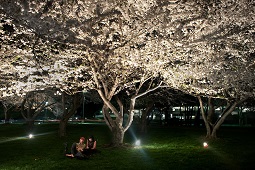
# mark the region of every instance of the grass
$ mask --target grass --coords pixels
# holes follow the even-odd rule
[[[173,169],[209,169],[224,169],[228,170],[237,169],[254,169],[255,153],[255,143],[254,128],[222,127],[219,131],[218,135],[220,139],[212,141],[208,141],[209,147],[205,149],[202,145],[204,140],[205,128],[171,127],[164,127],[152,126],[146,135],[139,135],[135,126],[131,127],[125,136],[125,142],[134,143],[135,138],[141,137],[142,146],[138,147],[116,148],[109,148],[104,145],[110,143],[111,138],[111,134],[106,125],[88,124],[72,124],[67,127],[68,135],[65,139],[57,136],[58,125],[54,124],[44,125],[36,125],[34,133],[38,135],[29,140],[24,125],[12,124],[9,125],[0,125],[0,169],[12,170],[29,169],[43,170],[60,169],[107,169],[111,170],[118,169],[144,169],[152,170],[156,169],[160,170]],[[78,140],[81,135],[87,137],[94,133],[98,141],[98,149],[102,152],[93,156],[86,160],[79,160],[63,157],[64,142],[68,142],[70,148],[71,143]]]

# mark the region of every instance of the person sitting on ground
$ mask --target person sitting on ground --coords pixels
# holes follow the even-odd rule
[[[75,157],[79,158],[84,157],[83,153],[85,148],[86,148],[86,144],[84,143],[85,139],[84,137],[81,137],[78,144],[77,142],[76,144],[76,142],[72,144],[71,149],[71,154],[66,154],[66,156],[71,157]]]
[[[96,149],[96,141],[93,136],[90,136],[87,140],[86,148],[89,149],[93,150]]]
[[[85,153],[86,155],[90,155],[97,152],[96,148],[97,142],[94,138],[94,136],[90,136],[87,140]]]

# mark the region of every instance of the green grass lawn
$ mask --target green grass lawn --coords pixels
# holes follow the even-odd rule
[[[111,170],[118,169],[147,169],[151,170],[158,169],[162,170],[169,169],[231,169],[255,169],[255,143],[254,128],[226,127],[222,127],[218,133],[219,139],[214,141],[208,141],[209,147],[203,148],[205,129],[201,128],[175,127],[168,127],[152,126],[146,135],[140,136],[135,126],[131,127],[125,137],[125,142],[133,144],[136,138],[141,139],[142,146],[138,147],[114,148],[105,147],[110,143],[111,138],[111,134],[106,125],[102,124],[72,124],[67,126],[68,135],[65,139],[57,136],[58,124],[36,125],[34,131],[35,137],[29,140],[24,125],[12,124],[8,125],[0,125],[0,169],[14,170],[25,169],[96,169],[107,169]],[[80,136],[88,137],[93,133],[97,140],[99,149],[101,153],[94,155],[86,160],[80,160],[63,157],[64,146],[63,142],[68,142],[69,146],[75,141],[78,141]]]

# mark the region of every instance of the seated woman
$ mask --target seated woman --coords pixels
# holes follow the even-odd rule
[[[71,154],[66,154],[66,156],[71,157],[75,157],[80,158],[84,157],[83,153],[85,148],[86,148],[86,144],[84,143],[85,139],[84,137],[81,137],[79,141],[79,143],[73,143],[71,149]]]
[[[94,138],[94,136],[90,136],[87,140],[85,154],[88,155],[92,155],[92,154],[97,152],[96,148],[97,142]]]

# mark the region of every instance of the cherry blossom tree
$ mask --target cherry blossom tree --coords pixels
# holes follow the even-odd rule
[[[10,117],[10,112],[9,112],[14,106],[14,101],[12,101],[12,98],[5,98],[5,99],[1,101],[2,105],[3,105],[4,115],[4,123],[7,124],[9,123]]]
[[[15,3],[11,6],[6,2],[5,14],[19,20],[20,24],[32,31],[31,35],[37,38],[26,40],[32,49],[29,54],[25,49],[25,56],[20,59],[24,62],[28,62],[27,55],[31,60],[30,67],[26,67],[22,76],[20,70],[22,70],[22,66],[18,66],[16,73],[18,77],[27,78],[21,89],[24,91],[25,87],[38,89],[55,84],[66,91],[72,93],[73,88],[75,93],[79,87],[86,88],[95,88],[105,103],[103,111],[108,125],[113,132],[114,136],[113,145],[120,145],[123,141],[124,133],[131,125],[133,118],[133,112],[136,98],[158,88],[161,83],[157,80],[158,86],[149,82],[160,75],[154,71],[163,64],[160,62],[154,62],[150,59],[154,52],[159,52],[150,47],[156,42],[153,40],[142,50],[145,31],[139,29],[142,22],[142,18],[136,20],[128,18],[129,12],[125,14],[124,8],[130,4],[136,11],[138,6],[133,6],[133,2],[122,3],[109,1],[104,3],[98,2],[80,1],[76,3],[54,3],[49,1],[46,3]],[[120,112],[110,103],[111,99],[122,90],[128,88],[133,89],[134,93],[132,94],[129,112],[129,118],[126,125],[122,127],[123,115],[121,100],[117,99],[120,108]],[[36,73],[41,77],[36,84],[32,84],[31,75]],[[117,120],[111,120],[108,113],[108,108],[117,116]],[[139,90],[146,82],[148,89],[142,92]],[[13,87],[4,87],[3,92],[11,91]],[[53,68],[57,62],[61,63],[60,69]],[[21,10],[18,15],[12,13],[13,9]],[[57,49],[60,44],[64,44],[65,49],[61,50]],[[7,36],[6,41],[10,42],[10,37],[16,38],[13,34],[12,36]],[[12,34],[12,31],[5,31],[5,34]],[[29,18],[28,22],[23,22],[24,18]],[[30,9],[34,12],[27,12],[26,8]],[[52,49],[53,44],[58,47],[56,49]],[[50,55],[54,55],[54,60],[49,57]],[[28,34],[28,30],[24,30],[24,34]],[[73,20],[65,19],[70,17],[74,18]],[[13,29],[22,29],[22,26]],[[132,18],[140,16],[135,14]],[[149,70],[150,67],[156,69],[154,70]],[[15,75],[15,70],[11,72]],[[68,40],[68,43],[63,43]],[[47,79],[46,83],[44,79]]]
[[[254,95],[254,24],[254,2],[249,0],[208,1],[200,0],[173,0],[169,1],[161,0],[140,0],[114,1],[110,0],[104,1],[98,0],[54,1],[50,0],[36,1],[2,0],[0,14],[2,19],[1,26],[1,77],[0,94],[1,98],[15,94],[22,95],[29,91],[40,90],[50,87],[56,87],[71,95],[89,89],[96,89],[104,102],[103,110],[106,122],[114,135],[113,145],[120,145],[123,141],[124,133],[132,123],[135,100],[140,97],[162,86],[162,80],[170,87],[192,95],[240,99]],[[122,103],[118,98],[118,93],[124,90],[130,94],[129,118],[126,124],[122,125],[123,109]],[[109,109],[118,119],[112,120],[108,114]],[[118,104],[118,109],[111,103],[115,97]]]
[[[72,115],[73,116],[77,111],[77,109],[81,104],[82,100],[81,100],[83,95],[80,93],[76,93],[72,95],[69,95],[62,91],[56,89],[52,89],[50,90],[51,94],[48,93],[48,97],[49,96],[47,104],[46,109],[49,109],[59,120],[59,136],[61,137],[65,137],[67,134],[66,128],[68,123],[68,121]]]
[[[198,97],[200,104],[202,113],[207,130],[207,137],[216,137],[216,132],[225,119],[233,110],[236,106],[245,100],[250,97],[254,97],[254,70],[255,66],[254,53],[254,13],[254,2],[248,1],[200,1],[196,6],[185,6],[178,13],[176,20],[172,19],[177,25],[180,29],[177,30],[172,27],[173,33],[169,35],[171,40],[177,45],[175,49],[167,45],[165,49],[169,51],[169,67],[166,67],[162,72],[169,86],[184,91],[184,92]],[[201,97],[208,97],[209,104],[211,109],[210,114],[213,113],[211,98],[219,98],[226,99],[229,104],[218,121],[213,125],[203,111],[204,106]],[[190,14],[190,18],[181,14],[183,9]],[[158,33],[163,35],[168,29]],[[185,8],[188,7],[190,11]]]
[[[42,111],[47,105],[46,103],[48,99],[46,95],[43,93],[39,91],[31,91],[26,94],[26,96],[21,99],[21,105],[20,103],[21,109],[21,114],[25,120],[28,126],[28,130],[32,130],[34,125],[34,122],[36,118]]]

